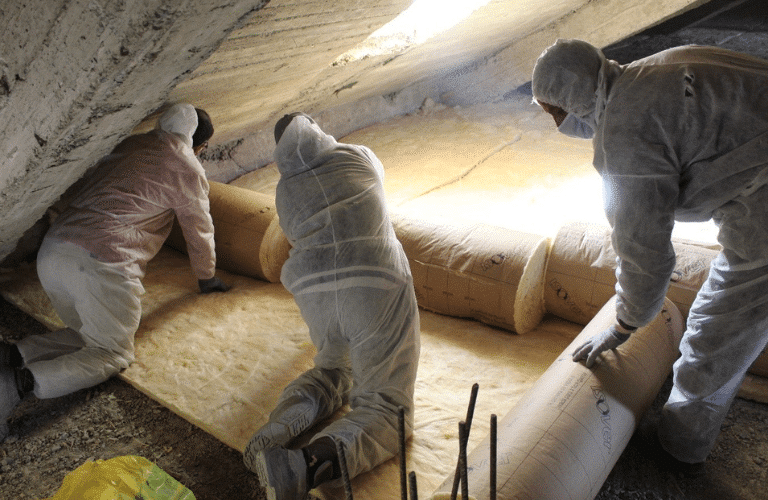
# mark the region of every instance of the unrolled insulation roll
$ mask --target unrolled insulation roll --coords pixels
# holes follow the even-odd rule
[[[683,329],[682,315],[670,300],[666,299],[663,311],[648,325],[638,330],[616,350],[603,353],[591,370],[572,361],[571,354],[582,343],[612,325],[615,320],[615,299],[611,299],[503,419],[499,420],[497,434],[497,499],[502,500],[575,500],[594,499],[630,439],[643,413],[649,408],[669,373],[676,357]],[[467,456],[469,496],[479,499],[489,498],[489,436]],[[453,479],[452,475],[438,488],[435,498],[451,490]]]
[[[582,223],[576,223],[562,227],[553,242],[545,277],[545,304],[547,312],[580,324],[587,324],[615,292],[616,255],[612,248],[610,228],[604,226]],[[707,278],[710,264],[718,253],[716,249],[681,240],[672,240],[676,256],[676,264],[667,295],[686,318],[699,289]]]
[[[281,269],[288,256],[290,244],[280,228],[276,210],[274,197],[243,188],[216,182],[210,182],[210,211],[214,226],[214,236],[216,247],[217,267],[241,275],[253,277],[272,282],[279,282]],[[171,247],[181,251],[186,251],[186,247],[180,227],[176,224],[166,243]]]
[[[399,214],[392,214],[393,225],[410,263],[418,303],[422,308],[446,315],[473,319],[519,333],[526,333],[538,325],[544,316],[543,285],[544,270],[549,250],[549,238],[483,224],[441,223],[410,218]]]

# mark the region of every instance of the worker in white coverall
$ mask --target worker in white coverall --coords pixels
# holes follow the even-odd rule
[[[25,393],[32,392],[39,398],[54,398],[103,382],[127,367],[134,359],[134,338],[141,316],[140,296],[144,291],[141,281],[147,263],[159,251],[171,229],[175,215],[183,231],[193,271],[201,292],[225,291],[229,288],[215,276],[214,227],[209,213],[208,184],[204,171],[196,156],[205,147],[214,130],[207,113],[188,104],[176,104],[162,115],[155,130],[128,137],[103,159],[77,191],[66,209],[54,220],[43,241],[37,257],[38,278],[66,328],[49,334],[28,336],[15,345],[1,344],[0,349],[1,440],[8,432],[6,420]]]
[[[304,498],[310,489],[330,480],[338,485],[341,474],[335,443],[342,446],[351,478],[370,469],[398,454],[398,408],[405,408],[406,436],[412,435],[414,387],[420,350],[418,310],[408,260],[394,232],[387,211],[383,183],[383,166],[371,150],[366,147],[339,143],[304,113],[293,113],[277,121],[275,158],[281,175],[276,192],[276,204],[280,225],[293,247],[282,269],[281,281],[293,295],[318,352],[314,360],[315,365],[285,388],[267,423],[254,434],[243,453],[246,466],[258,474],[270,500],[292,500]],[[335,412],[348,401],[351,411],[313,436],[307,447],[290,449],[294,439]]]
[[[674,221],[716,221],[721,251],[712,263],[709,275],[692,306],[674,370],[673,389],[662,411],[658,433],[662,447],[680,463],[703,466],[746,371],[768,343],[768,61],[718,48],[691,46],[670,49],[624,66],[606,58],[602,51],[580,40],[559,40],[542,54],[534,67],[532,84],[534,99],[553,116],[561,133],[594,140],[594,165],[602,177],[606,215],[612,227],[612,242],[617,255],[617,318],[614,326],[600,333],[574,352],[574,359],[591,366],[603,351],[616,348],[637,328],[645,325],[660,312],[675,263],[675,254],[670,240]]]

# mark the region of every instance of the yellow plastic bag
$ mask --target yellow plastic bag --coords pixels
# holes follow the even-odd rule
[[[124,456],[106,460],[89,461],[77,468],[65,477],[61,487],[55,495],[47,500],[133,500],[137,499],[150,500],[195,500],[193,493],[147,459],[137,456]]]

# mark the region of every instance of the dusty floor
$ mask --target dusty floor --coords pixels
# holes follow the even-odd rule
[[[60,399],[48,400],[27,399],[20,405],[11,421],[11,433],[0,449],[0,499],[40,499],[55,494],[65,475],[87,461],[132,454],[147,458],[192,490],[198,500],[219,499],[265,499],[255,476],[246,470],[238,453],[145,396],[119,379],[113,379],[98,386]],[[692,500],[717,498],[721,500],[756,500],[768,497],[768,406],[737,399],[707,465],[707,474],[701,478],[687,478],[677,472],[664,469],[646,449],[646,443],[639,432],[635,435],[599,494],[597,499],[660,500]],[[43,326],[0,298],[0,334],[5,340],[45,331]],[[643,428],[653,420],[669,389],[669,382],[643,423]]]

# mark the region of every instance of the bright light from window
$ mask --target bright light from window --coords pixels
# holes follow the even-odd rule
[[[471,15],[474,11],[490,2],[490,0],[414,0],[411,6],[390,22],[373,33],[363,42],[334,61],[333,65],[339,65],[373,56],[398,53],[411,46],[422,43],[431,37],[454,26]]]

